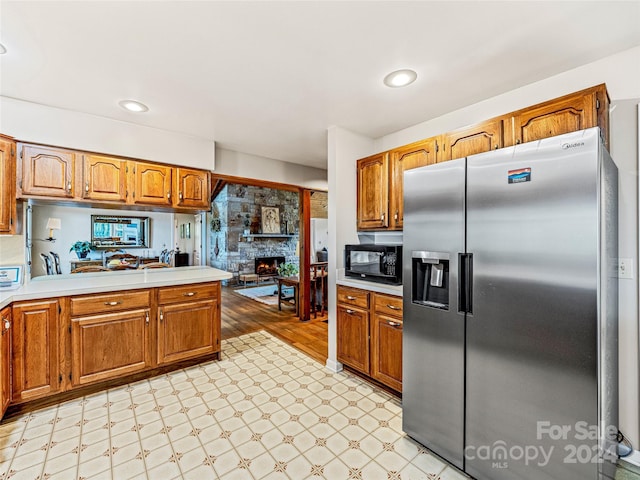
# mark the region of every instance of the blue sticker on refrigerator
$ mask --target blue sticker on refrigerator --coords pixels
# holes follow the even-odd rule
[[[531,168],[520,168],[522,169],[512,170],[508,170],[508,184],[528,182],[531,181]]]

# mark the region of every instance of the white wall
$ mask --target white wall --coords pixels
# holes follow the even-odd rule
[[[338,127],[333,126],[328,129],[328,184],[329,188],[328,203],[328,217],[329,221],[328,236],[328,313],[329,317],[328,328],[328,350],[327,367],[334,372],[342,368],[341,364],[336,361],[336,282],[338,270],[344,268],[343,250],[345,244],[359,243],[356,228],[356,159],[361,158],[373,153],[374,143],[372,139],[359,135]]]
[[[358,158],[423,139],[569,93],[602,83],[606,83],[613,105],[620,103],[620,110],[613,110],[611,117],[611,153],[620,170],[620,256],[632,259],[638,267],[638,198],[637,185],[638,165],[637,130],[629,132],[625,125],[637,122],[629,117],[630,106],[620,100],[640,98],[640,46],[623,52],[526,86],[377,139],[368,139],[372,147],[367,149],[367,140],[352,134],[352,142],[346,141],[350,133],[337,127],[330,127],[328,140],[329,148],[328,166],[329,176],[329,251],[337,253],[329,257],[337,263],[329,265],[333,272],[341,266],[344,245],[358,240],[355,234],[355,162]],[[639,367],[638,284],[636,267],[636,279],[620,282],[620,428],[637,447],[640,443],[639,392]],[[327,362],[328,367],[339,367],[336,361],[335,313],[335,289],[331,287],[329,317],[329,356]],[[330,277],[330,285],[335,288],[335,277]]]
[[[148,249],[124,249],[128,252],[137,255],[157,256],[165,248],[172,249],[173,221],[173,214],[162,212],[147,212],[125,211],[97,209],[52,205],[34,205],[32,212],[32,272],[31,277],[46,275],[41,259],[40,254],[52,251],[59,255],[63,274],[70,272],[70,261],[78,259],[75,252],[69,252],[71,245],[78,240],[91,240],[91,215],[119,215],[144,216],[150,218],[150,244]],[[61,218],[61,230],[54,230],[53,235],[57,242],[50,242],[39,240],[48,237],[49,232],[46,228],[48,217]],[[89,258],[101,258],[101,250],[90,252]]]
[[[14,137],[19,140],[116,155],[212,170],[215,164],[215,144],[213,140],[194,137],[182,134],[112,119],[33,103],[6,97],[0,97],[0,132]]]
[[[276,182],[300,186],[312,189],[327,190],[327,171],[323,170],[264,157],[247,154],[216,147],[216,164],[215,173]]]

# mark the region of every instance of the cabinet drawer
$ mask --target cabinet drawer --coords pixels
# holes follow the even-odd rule
[[[205,283],[203,284],[196,284],[174,287],[168,287],[159,289],[158,302],[160,304],[177,303],[192,300],[199,300],[209,298],[216,298],[218,293],[218,283]]]
[[[388,295],[375,293],[375,297],[374,304],[376,312],[396,317],[402,319],[403,311],[403,301],[402,297]]]
[[[117,311],[141,308],[148,308],[150,305],[150,290],[140,290],[131,292],[113,292],[97,295],[90,295],[71,298],[71,316],[82,316],[86,315],[107,313]]]
[[[337,303],[355,306],[367,309],[369,305],[369,292],[353,288],[341,286],[337,286]]]

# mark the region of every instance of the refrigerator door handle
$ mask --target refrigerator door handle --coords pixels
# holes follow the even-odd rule
[[[459,273],[458,304],[458,311],[462,313],[473,314],[473,297],[472,293],[473,279],[473,254],[469,253],[459,253],[458,256]]]

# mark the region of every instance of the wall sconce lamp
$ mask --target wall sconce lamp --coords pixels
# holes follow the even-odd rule
[[[45,239],[46,241],[55,242],[56,240],[53,236],[53,230],[60,230],[61,228],[61,219],[57,218],[48,218],[47,225],[46,223],[46,228],[49,229],[49,237]]]

